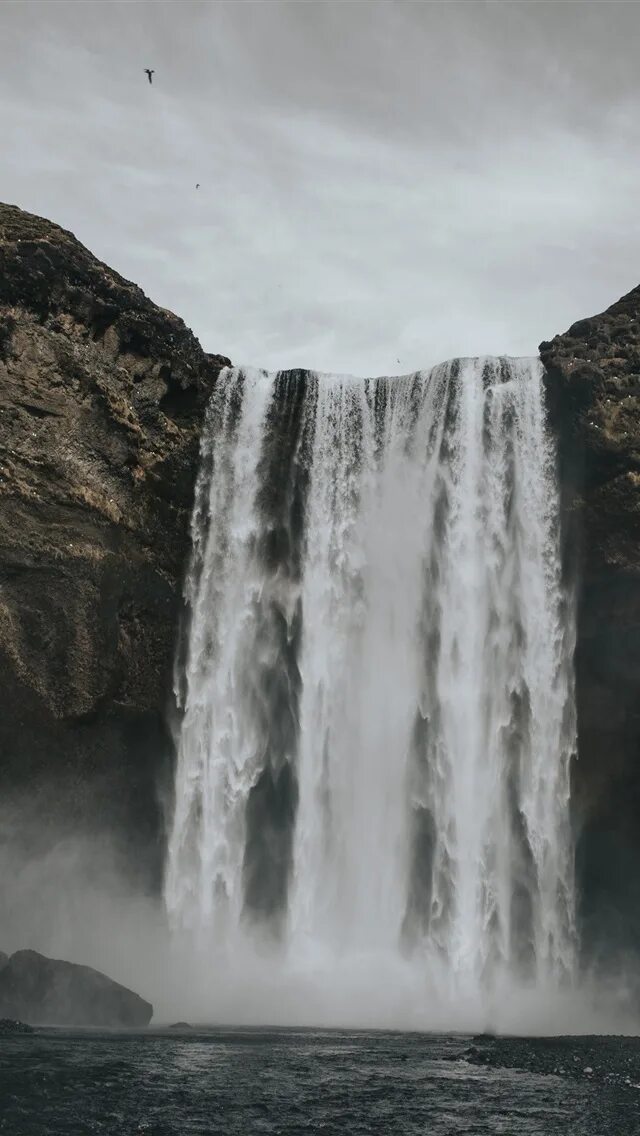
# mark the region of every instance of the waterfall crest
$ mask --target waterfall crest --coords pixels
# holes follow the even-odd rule
[[[179,697],[182,712],[164,896],[172,921],[219,948],[266,929],[289,958],[397,953],[453,989],[489,988],[501,975],[534,984],[559,982],[572,972],[574,947],[573,855],[569,822],[569,764],[576,747],[573,690],[573,610],[561,580],[558,507],[553,448],[545,424],[541,366],[536,359],[461,359],[408,377],[372,379],[228,369],[220,376],[208,410],[192,524],[193,553],[185,587],[189,623]]]

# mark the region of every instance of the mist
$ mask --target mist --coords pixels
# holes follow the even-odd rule
[[[445,970],[439,975],[429,972],[422,959],[366,952],[346,958],[312,951],[304,958],[292,959],[256,928],[248,928],[243,942],[232,950],[219,949],[190,935],[172,933],[161,898],[131,892],[108,836],[87,841],[64,838],[46,854],[28,858],[4,841],[0,855],[0,948],[7,952],[31,948],[49,956],[95,967],[150,1000],[154,1004],[153,1028],[180,1020],[203,1026],[296,1026],[326,1028],[359,1028],[472,1033],[487,1031],[514,1035],[635,1034],[640,1027],[634,960],[630,959],[627,974],[617,958],[614,974],[583,972],[574,985],[545,991],[511,984],[484,994],[455,987]],[[4,812],[0,819],[4,832],[9,819]]]

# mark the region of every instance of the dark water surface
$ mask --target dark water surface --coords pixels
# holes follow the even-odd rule
[[[117,1035],[43,1030],[34,1035],[0,1038],[0,1133],[15,1136],[84,1136],[91,1133],[164,1136],[218,1133],[236,1136],[313,1134],[426,1136],[504,1134],[511,1136],[640,1136],[640,1039],[616,1038],[494,1039],[372,1032],[231,1029],[177,1034],[161,1033]]]

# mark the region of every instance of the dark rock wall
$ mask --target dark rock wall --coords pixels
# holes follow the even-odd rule
[[[573,801],[578,840],[578,873],[581,915],[587,944],[606,950],[640,948],[640,291],[638,287],[602,314],[575,323],[568,332],[540,345],[541,357],[546,368],[550,413],[558,434],[567,566],[577,584],[578,626],[576,663],[579,754],[573,773]]]
[[[140,290],[95,259],[69,232],[11,206],[0,205],[0,795],[3,825],[28,842],[34,839],[28,811],[38,818],[39,839],[45,844],[62,832],[108,828],[140,852],[131,858],[147,881],[157,876],[162,827],[158,803],[158,774],[170,755],[167,719],[183,566],[189,546],[189,521],[202,415],[218,372],[229,360],[207,355],[181,320],[151,303]],[[11,824],[13,802],[20,823]]]

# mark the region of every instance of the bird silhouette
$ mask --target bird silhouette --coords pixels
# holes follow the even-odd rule
[[[152,84],[152,77],[154,73],[154,69],[149,69],[145,68],[144,70],[148,77],[149,84]]]
[[[195,189],[196,187],[196,189],[200,188],[200,183],[196,183]]]

